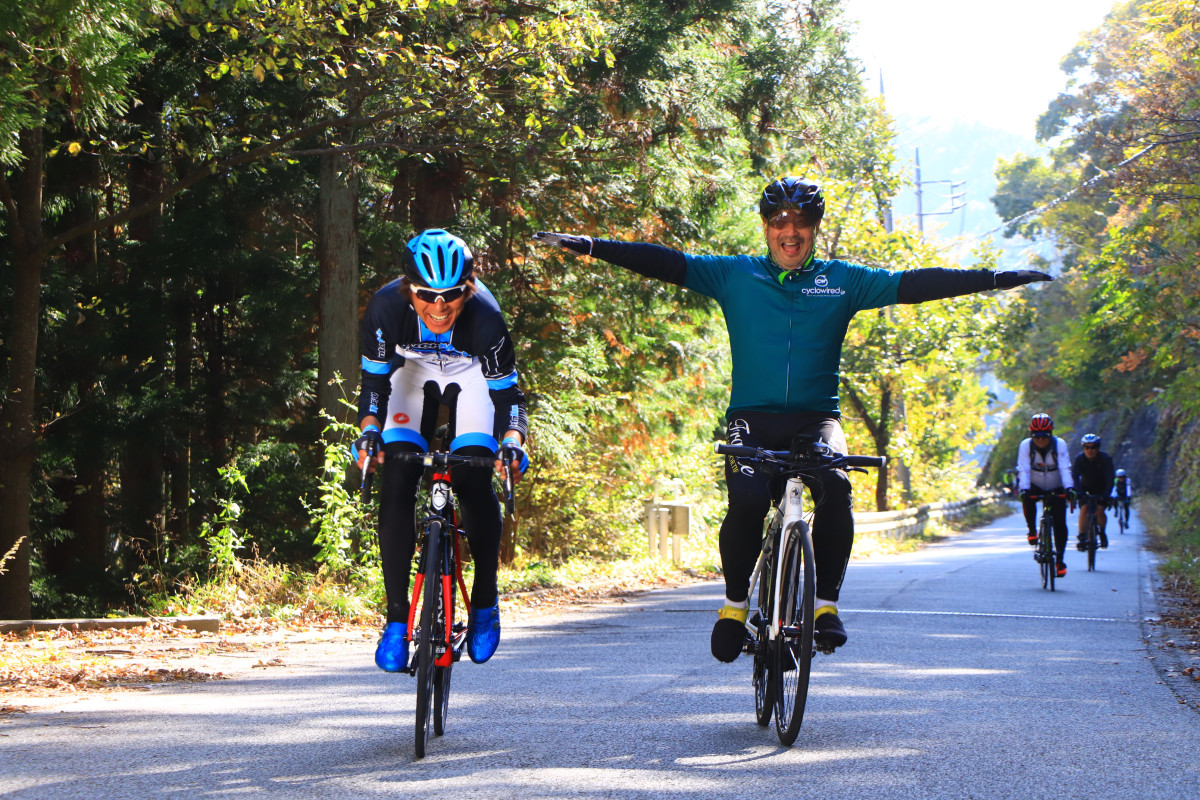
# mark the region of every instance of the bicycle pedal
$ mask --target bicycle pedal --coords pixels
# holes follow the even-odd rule
[[[837,648],[834,646],[826,642],[818,642],[814,640],[814,654],[817,652],[827,655],[834,653]]]

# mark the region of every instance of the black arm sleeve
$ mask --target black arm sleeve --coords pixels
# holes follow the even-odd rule
[[[607,262],[635,272],[644,276],[682,286],[685,282],[687,269],[684,253],[658,245],[643,243],[632,243],[601,239],[594,239],[591,255]]]
[[[906,271],[901,276],[897,289],[897,302],[903,304],[912,304],[996,289],[994,272],[990,270],[966,270],[939,268],[927,268]]]

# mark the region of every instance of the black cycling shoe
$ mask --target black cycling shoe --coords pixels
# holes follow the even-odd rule
[[[846,643],[848,637],[845,629],[836,612],[827,612],[815,617],[814,624],[814,644],[823,652],[830,652]]]
[[[744,622],[731,618],[722,618],[717,620],[712,631],[710,643],[712,655],[718,660],[725,663],[733,662],[742,653],[746,638],[746,627]]]
[[[1082,539],[1078,539],[1076,545],[1077,550],[1081,552],[1086,551],[1086,542]]]
[[[1100,533],[1099,538],[1099,547],[1102,549],[1106,549],[1108,546],[1108,541],[1106,533]]]

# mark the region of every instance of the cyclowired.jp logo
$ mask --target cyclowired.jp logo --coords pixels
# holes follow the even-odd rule
[[[817,275],[814,279],[815,288],[805,288],[801,290],[803,294],[811,296],[840,296],[845,294],[844,290],[840,288],[828,286],[829,280],[826,275]]]

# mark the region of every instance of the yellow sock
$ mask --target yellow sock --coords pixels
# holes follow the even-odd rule
[[[736,607],[735,606],[725,605],[718,612],[719,619],[735,619],[736,621],[744,623],[747,619],[749,609]]]

